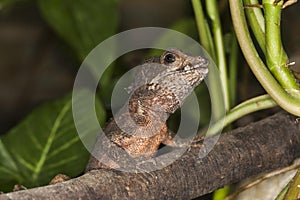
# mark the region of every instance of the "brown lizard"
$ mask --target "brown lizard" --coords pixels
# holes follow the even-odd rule
[[[177,49],[169,49],[160,56],[152,58],[146,61],[146,65],[158,67],[158,72],[149,67],[138,75],[133,86],[138,85],[143,81],[143,85],[132,91],[128,103],[114,118],[106,127],[103,134],[98,137],[88,164],[86,170],[101,168],[111,169],[125,167],[128,162],[133,163],[135,158],[147,158],[153,156],[161,144],[172,145],[173,132],[169,131],[166,125],[166,121],[170,114],[174,113],[180,106],[184,100],[192,91],[207,75],[209,62],[207,59],[200,56],[189,56]]]

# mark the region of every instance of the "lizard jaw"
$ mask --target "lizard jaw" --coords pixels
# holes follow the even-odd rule
[[[186,65],[183,69],[184,72],[191,72],[195,70],[199,70],[200,69],[208,72],[208,63],[207,65],[203,65],[201,62],[201,64],[191,65],[190,64]]]
[[[189,72],[193,70],[197,70],[202,68],[203,69],[208,69],[209,64],[209,60],[205,58],[201,57],[198,57],[196,61],[189,62],[183,67],[183,71],[187,71]]]

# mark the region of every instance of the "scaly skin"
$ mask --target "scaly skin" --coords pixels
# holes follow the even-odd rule
[[[125,167],[129,163],[134,166],[132,158],[147,158],[153,156],[158,149],[161,143],[168,144],[172,144],[172,132],[167,130],[166,121],[170,114],[174,113],[182,104],[185,99],[192,91],[207,75],[209,62],[205,58],[198,56],[189,56],[176,49],[169,49],[160,56],[149,59],[146,63],[146,67],[137,77],[131,88],[131,96],[128,103],[118,113],[114,119],[108,124],[104,130],[106,137],[102,134],[97,138],[92,155],[86,169],[88,171],[92,169],[104,168],[108,169]]]

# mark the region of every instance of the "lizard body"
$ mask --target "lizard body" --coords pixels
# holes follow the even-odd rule
[[[208,72],[208,60],[200,56],[190,56],[176,49],[169,49],[160,56],[149,59],[146,63],[150,65],[157,65],[159,68],[159,72],[153,72],[150,67],[148,72],[143,71],[137,77],[137,82],[146,82],[133,91],[127,105],[121,109],[112,121],[108,124],[104,130],[105,135],[98,136],[93,152],[86,169],[88,171],[92,169],[103,168],[111,169],[112,168],[120,168],[120,162],[122,155],[129,158],[146,157],[153,156],[158,149],[161,143],[170,144],[172,139],[172,133],[167,129],[166,122],[170,114],[174,113],[181,105],[185,99],[192,91],[206,76]],[[98,159],[94,158],[95,154]]]

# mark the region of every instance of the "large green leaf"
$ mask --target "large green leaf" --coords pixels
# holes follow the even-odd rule
[[[0,138],[0,191],[7,191],[12,189],[13,185],[17,184],[21,184],[27,187],[30,187],[47,184],[57,173],[62,173],[72,177],[79,175],[85,167],[89,156],[88,152],[83,145],[77,134],[74,124],[72,112],[72,100],[70,94],[61,100],[43,105],[35,110],[18,125],[6,134]],[[103,123],[105,119],[105,112],[97,98],[95,106],[99,118]],[[96,131],[89,128],[86,133]]]
[[[118,12],[117,5],[118,5],[116,0],[75,0],[39,0],[38,3],[42,14],[56,32],[66,41],[71,45],[78,55],[81,60],[98,44],[110,36],[116,33],[117,26]]]
[[[78,57],[81,61],[87,56],[90,51],[104,40],[116,33],[118,25],[118,0],[75,0],[37,0],[41,12],[52,28],[71,46],[73,51],[75,51]],[[115,71],[115,67],[111,65],[105,72],[101,78],[100,81],[101,88],[106,88],[100,94],[102,99],[106,101],[106,105],[108,105],[110,101],[110,96],[112,89],[112,75]],[[102,68],[106,66],[98,66]],[[109,48],[114,48],[110,46]]]

